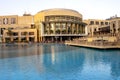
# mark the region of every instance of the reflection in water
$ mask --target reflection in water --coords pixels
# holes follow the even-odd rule
[[[119,59],[120,55],[120,50],[103,50],[89,49],[83,48],[82,50],[86,49],[85,50],[84,52],[85,54],[85,59],[84,66],[85,64],[84,68],[85,69],[89,71],[92,71],[97,70],[95,71],[96,73],[97,74],[101,74],[99,73],[105,74],[102,76],[111,76],[107,79],[110,80],[119,80],[120,78],[120,57]],[[86,70],[82,71],[84,72]]]
[[[0,79],[3,80],[81,80],[79,79],[86,80],[119,80],[120,78],[120,50],[101,50],[85,48],[76,47],[61,45],[63,44],[38,44],[40,45],[34,44],[36,45],[28,46],[25,48],[18,48],[14,49],[10,47],[6,49],[0,50]]]
[[[55,60],[55,50],[54,46],[51,46],[51,50],[52,60],[52,64],[54,64]]]

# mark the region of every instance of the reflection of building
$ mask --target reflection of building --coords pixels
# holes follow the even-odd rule
[[[92,35],[91,36],[102,33],[110,33],[110,29],[109,22],[108,20],[102,20],[94,19],[90,19],[88,20],[84,20],[85,23],[87,23],[87,31],[88,35]]]
[[[74,38],[75,37],[84,36],[85,34],[85,23],[82,22],[82,15],[76,11],[67,9],[50,9],[48,10],[44,10],[39,12],[34,16],[34,20],[36,28],[38,29],[38,41],[45,41],[47,40],[54,41],[58,40],[56,41],[62,41]]]

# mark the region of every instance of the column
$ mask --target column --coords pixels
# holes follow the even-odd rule
[[[68,27],[66,22],[65,24],[66,30],[66,34],[68,34]]]
[[[75,23],[73,23],[72,26],[72,34],[74,34],[75,27]]]
[[[50,29],[51,31],[51,27],[49,22],[48,25],[49,31],[48,29],[49,32],[47,33],[51,34]]]
[[[78,25],[77,23],[76,33],[78,34]]]
[[[60,34],[62,34],[62,23],[60,23]]]
[[[34,37],[35,35],[34,39],[34,42],[37,42],[37,32],[34,32]]]
[[[53,23],[54,28],[54,32],[52,33],[56,34],[56,30],[55,23]]]
[[[18,42],[21,42],[21,32],[19,30],[18,35]]]
[[[28,31],[27,33],[26,31],[26,41],[29,41]]]

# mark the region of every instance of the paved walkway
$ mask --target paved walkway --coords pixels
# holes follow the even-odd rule
[[[104,49],[120,49],[120,45],[115,45],[103,44],[98,44],[100,43],[96,44],[98,43],[92,44],[81,43],[77,43],[70,41],[66,41],[65,44],[68,45],[74,46],[87,47],[91,48]]]

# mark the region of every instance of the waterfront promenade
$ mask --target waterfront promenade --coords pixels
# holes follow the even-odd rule
[[[91,48],[104,49],[117,49],[118,48],[119,50],[120,46],[120,45],[97,45],[100,43],[96,44],[87,43],[89,44],[84,43],[86,44],[80,43],[82,44],[78,43],[75,43],[70,41],[66,41],[65,44],[68,45],[74,46],[87,47]]]
[[[74,46],[87,47],[91,48],[104,49],[120,49],[120,41],[109,42],[109,41],[102,39],[104,38],[100,39],[100,36],[98,41],[98,38],[90,38],[89,39],[94,39],[91,41],[88,40],[88,36],[87,38],[80,38],[69,41],[65,41],[65,44],[68,45]],[[109,38],[110,40],[110,37],[106,37]],[[95,39],[97,39],[95,40],[94,40]]]

